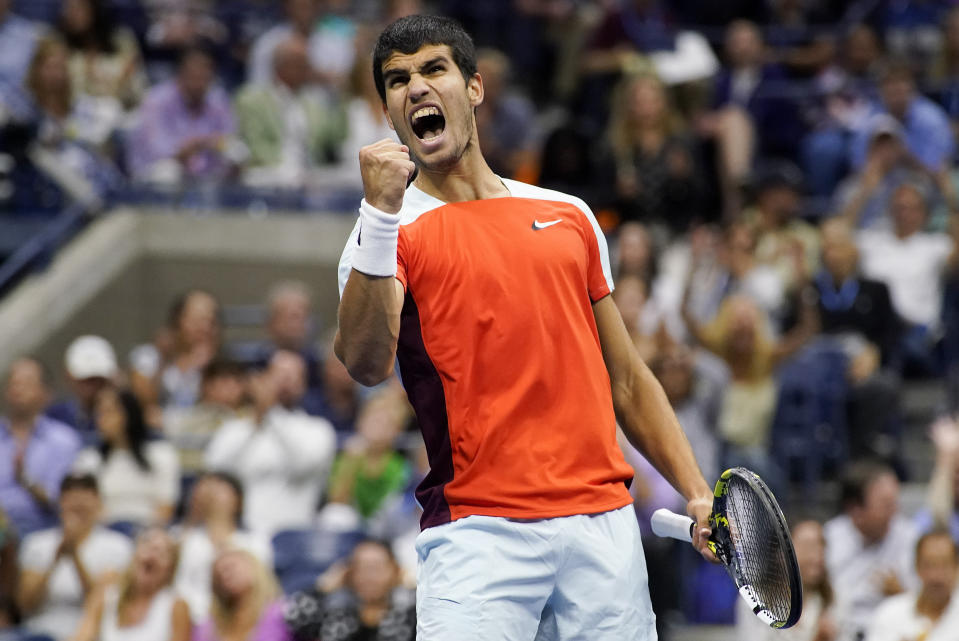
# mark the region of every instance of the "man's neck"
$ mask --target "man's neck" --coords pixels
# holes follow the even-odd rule
[[[36,423],[37,415],[33,414],[27,416],[18,416],[10,415],[8,418],[11,432],[19,436],[27,436],[32,432]]]
[[[444,202],[452,203],[510,196],[509,190],[488,165],[479,150],[478,142],[474,133],[471,147],[451,170],[434,172],[421,168],[413,184],[420,190]]]

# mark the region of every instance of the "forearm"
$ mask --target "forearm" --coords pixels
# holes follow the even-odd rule
[[[687,501],[712,494],[710,488],[703,477],[688,440],[679,423],[660,384],[645,364],[637,356],[631,374],[613,386],[614,405],[620,425],[629,440]]]
[[[399,282],[393,277],[370,276],[353,270],[345,286],[338,313],[339,329],[334,347],[336,354],[345,365],[353,378],[364,385],[374,385],[386,379],[392,372],[400,326],[402,299],[398,292]]]
[[[42,573],[30,572],[25,572],[20,579],[20,584],[17,595],[17,604],[22,614],[29,615],[36,611],[42,603],[46,597],[49,580],[53,570],[57,562],[56,558],[47,570]]]
[[[936,462],[930,480],[927,497],[927,502],[935,523],[939,526],[948,526],[952,514],[954,501],[952,481],[956,465],[955,456],[947,453],[939,453],[936,457]]]
[[[94,586],[93,578],[86,569],[85,565],[79,555],[79,551],[74,551],[74,552],[70,559],[73,561],[84,595],[88,595]]]

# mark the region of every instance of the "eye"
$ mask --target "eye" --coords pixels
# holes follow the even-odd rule
[[[433,65],[429,70],[429,73],[436,73],[444,71],[445,69],[444,65],[440,64],[435,64],[437,65]]]
[[[392,88],[400,86],[406,82],[408,78],[401,76],[392,76],[388,82],[388,87]]]

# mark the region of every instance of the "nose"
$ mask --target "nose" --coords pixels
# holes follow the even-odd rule
[[[429,93],[429,87],[422,76],[415,72],[411,77],[408,85],[408,89],[410,100],[415,103],[423,99]]]

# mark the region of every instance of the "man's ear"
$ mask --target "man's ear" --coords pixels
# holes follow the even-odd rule
[[[485,95],[482,76],[477,72],[467,81],[467,91],[470,103],[474,108],[482,104]]]
[[[388,124],[391,129],[395,131],[395,127],[389,113],[385,102],[381,103],[383,112],[386,117]]]

